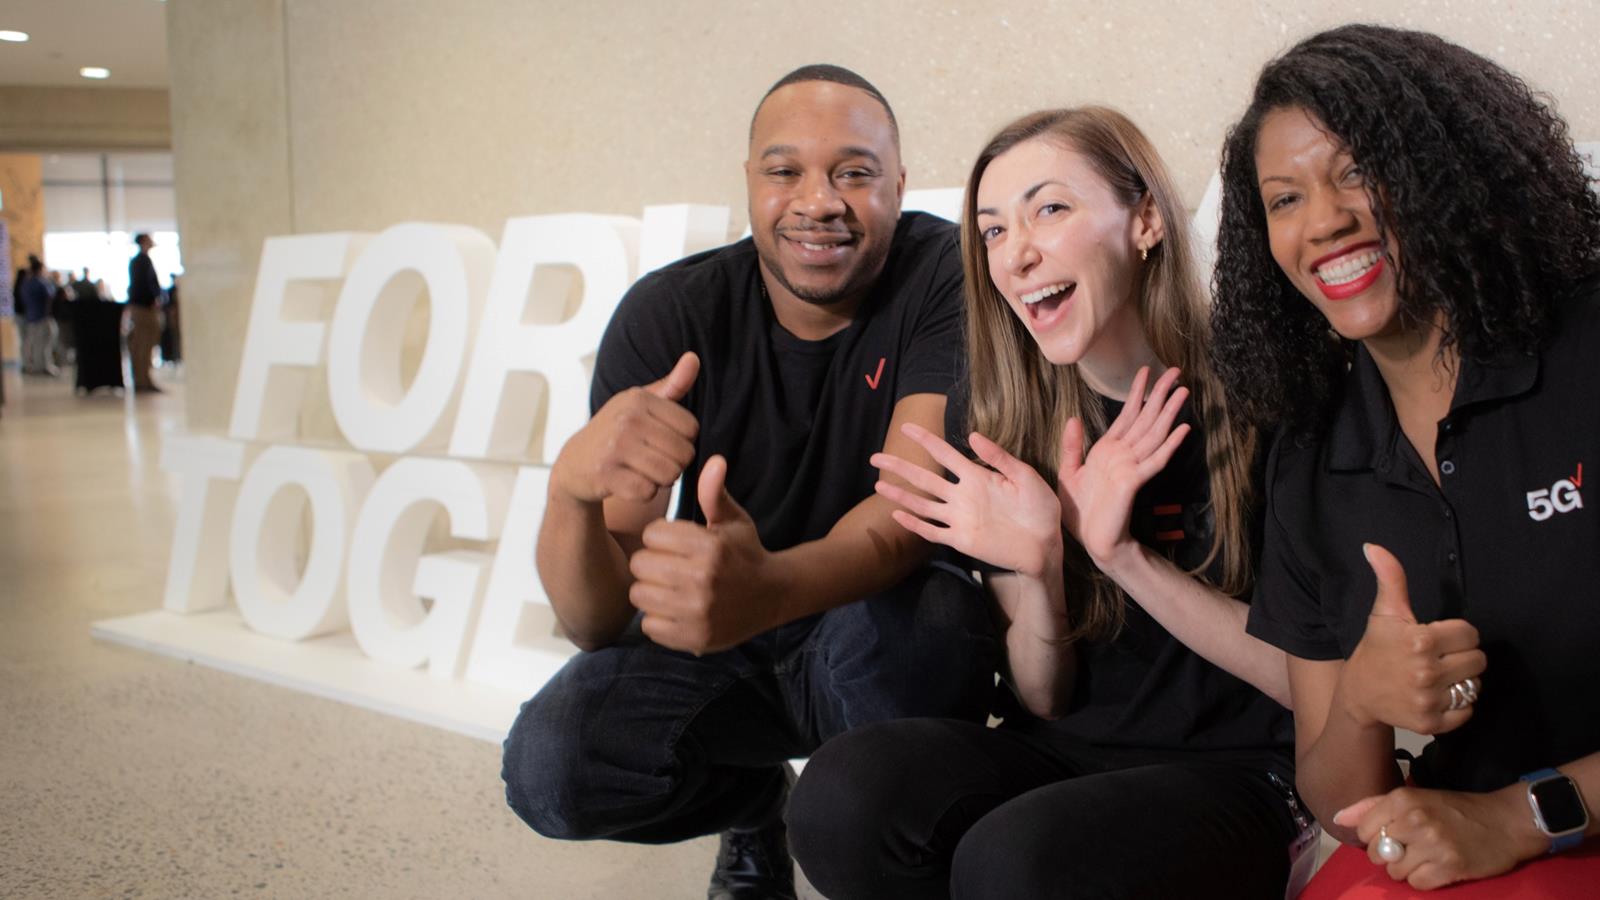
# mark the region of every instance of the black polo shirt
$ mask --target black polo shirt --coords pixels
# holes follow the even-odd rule
[[[1405,565],[1412,607],[1419,622],[1462,617],[1478,628],[1487,661],[1483,694],[1467,724],[1432,741],[1411,772],[1421,786],[1480,791],[1501,788],[1525,773],[1600,751],[1600,497],[1600,294],[1593,283],[1561,306],[1556,332],[1540,355],[1508,357],[1490,365],[1463,360],[1451,409],[1438,426],[1436,457],[1441,483],[1437,485],[1400,429],[1384,382],[1366,349],[1360,349],[1329,430],[1309,447],[1281,438],[1269,459],[1264,555],[1247,631],[1303,659],[1347,659],[1363,635],[1377,586],[1360,548],[1365,541],[1385,546]]]

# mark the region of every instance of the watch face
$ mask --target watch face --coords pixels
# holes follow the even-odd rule
[[[1530,793],[1537,804],[1539,813],[1549,833],[1558,834],[1586,826],[1587,814],[1577,789],[1569,778],[1562,776],[1541,781],[1530,786]]]

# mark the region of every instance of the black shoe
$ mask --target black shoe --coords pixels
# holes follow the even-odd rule
[[[780,817],[774,824],[758,829],[735,829],[723,832],[715,868],[708,890],[708,900],[795,900],[794,865],[787,848],[787,829]]]

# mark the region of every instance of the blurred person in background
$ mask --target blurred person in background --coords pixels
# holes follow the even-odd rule
[[[42,261],[36,256],[29,255],[28,278],[19,289],[17,295],[21,305],[23,349],[22,370],[24,374],[39,374],[53,376],[58,374],[51,362],[51,351],[56,335],[56,325],[51,316],[51,308],[55,295],[54,284],[44,275]]]
[[[78,298],[78,288],[79,282],[66,280],[69,273],[59,271],[53,272],[53,280],[56,286],[55,299],[52,309],[52,315],[57,333],[51,356],[52,363],[58,368],[72,363],[75,355],[76,340],[73,313],[74,303]]]
[[[157,307],[162,291],[149,251],[155,246],[151,235],[140,233],[134,239],[140,251],[131,259],[129,267],[128,312],[131,325],[128,341],[134,391],[138,393],[161,393],[161,389],[153,382],[150,372],[152,354],[160,339],[161,333],[160,315]]]
[[[71,283],[74,299],[78,300],[99,299],[100,294],[95,281],[90,278],[90,270],[86,267],[81,270],[80,276]]]

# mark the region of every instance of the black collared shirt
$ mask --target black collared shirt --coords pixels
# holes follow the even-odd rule
[[[1467,724],[1432,741],[1411,772],[1421,786],[1480,791],[1500,788],[1525,773],[1600,751],[1600,496],[1600,293],[1593,284],[1562,307],[1556,334],[1538,356],[1507,357],[1492,365],[1463,360],[1450,413],[1438,425],[1436,458],[1441,483],[1436,485],[1398,424],[1388,392],[1370,355],[1360,349],[1330,428],[1309,447],[1282,438],[1270,456],[1263,560],[1247,631],[1303,659],[1347,659],[1363,636],[1377,583],[1361,552],[1364,541],[1379,544],[1393,552],[1405,567],[1412,606],[1419,622],[1462,617],[1478,628],[1487,663],[1482,696]]]

